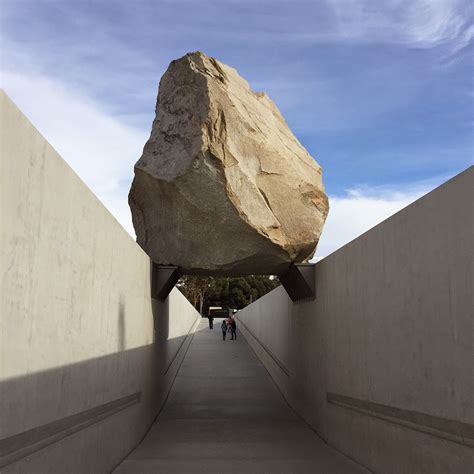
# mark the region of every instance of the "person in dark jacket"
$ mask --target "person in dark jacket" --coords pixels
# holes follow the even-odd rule
[[[226,320],[225,319],[222,321],[221,328],[223,336],[223,340],[225,341],[226,340],[227,326]]]
[[[233,318],[232,316],[230,324],[231,332],[231,340],[236,340],[236,324],[234,316]]]
[[[209,329],[213,329],[213,322],[214,318],[210,315],[208,317],[209,325]]]

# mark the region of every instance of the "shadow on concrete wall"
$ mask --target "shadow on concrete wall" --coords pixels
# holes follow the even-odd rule
[[[59,463],[65,471],[81,468],[83,472],[110,471],[140,440],[156,417],[170,388],[182,354],[188,334],[169,338],[169,301],[152,300],[151,307],[155,331],[155,337],[152,344],[126,350],[126,317],[134,317],[127,313],[124,298],[120,296],[117,318],[117,352],[110,354],[13,378],[0,382],[0,411],[2,418],[0,429],[0,464],[3,472],[19,469],[26,472],[54,470],[55,463]]]
[[[169,298],[164,301],[153,299],[151,301],[151,307],[153,316],[154,324],[154,338],[155,342],[159,344],[164,342],[168,340],[169,334]]]
[[[121,351],[125,350],[126,340],[126,333],[125,310],[125,304],[123,300],[123,295],[120,295],[119,301],[118,322],[118,350]]]
[[[153,315],[154,327],[154,341],[158,343],[168,340],[169,334],[169,297],[164,301],[156,299],[151,297],[151,310]],[[150,297],[153,293],[152,285],[153,283],[153,260],[150,258],[150,268],[149,277],[150,287],[149,285]]]
[[[83,465],[83,472],[108,471],[122,459],[140,440],[156,417],[170,388],[180,358],[173,353],[181,350],[187,336],[180,336],[163,343],[156,343],[95,358],[84,361],[9,379],[0,383],[0,410],[2,417],[0,432],[0,467],[20,462],[23,470],[27,472],[54,470],[55,462],[60,462],[66,471],[65,461],[73,471]],[[73,433],[76,439],[71,439],[70,445],[57,442]],[[48,456],[41,455],[42,449],[54,443],[58,444],[48,449]],[[87,466],[87,460],[80,460],[85,452],[90,459],[91,464]],[[35,453],[41,454],[40,465]],[[110,414],[110,404],[116,406]],[[76,443],[80,443],[81,449],[77,449]],[[44,459],[51,456],[51,462]],[[111,443],[110,449],[106,448]]]
[[[127,350],[84,361],[9,379],[0,383],[2,421],[0,436],[0,466],[24,460],[25,455],[33,454],[37,451],[36,446],[66,430],[74,431],[75,421],[67,419],[73,415],[77,416],[86,411],[96,409],[96,413],[92,413],[86,423],[92,424],[101,421],[103,414],[98,407],[126,396],[139,392],[152,392],[155,399],[159,399],[159,380],[154,369],[157,361],[155,344]],[[128,417],[141,419],[148,412],[156,413],[159,407],[154,407],[147,394],[146,400],[140,397],[140,402],[122,412]],[[135,429],[119,438],[124,446],[118,446],[116,459],[108,460],[107,465],[119,460],[139,437],[142,433],[137,434]],[[97,454],[92,442],[89,453],[89,447],[82,452],[97,460]],[[45,466],[32,463],[31,470],[25,468],[25,472],[32,472]],[[83,462],[75,459],[76,467]],[[65,450],[64,455],[71,456],[70,452]],[[59,462],[63,462],[62,458],[55,458]],[[50,425],[57,424],[57,430]],[[97,436],[90,435],[91,441]],[[84,446],[88,446],[90,442],[86,441]],[[15,440],[10,438],[16,434]]]
[[[182,335],[170,337],[170,307],[169,298],[165,301],[150,299],[154,330],[153,343],[127,350],[127,319],[134,316],[127,312],[125,295],[120,294],[117,313],[117,352],[16,377],[0,382],[0,411],[2,418],[0,429],[0,468],[5,472],[21,470],[25,472],[52,472],[60,465],[62,471],[108,472],[124,458],[132,448],[136,446],[156,417],[164,402],[187,346],[188,328],[176,329],[186,333]]]

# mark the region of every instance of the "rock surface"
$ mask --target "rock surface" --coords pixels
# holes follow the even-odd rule
[[[160,82],[156,113],[151,135],[135,168],[135,177],[128,197],[138,243],[156,263],[176,265],[185,273],[215,275],[281,274],[293,262],[301,262],[310,257],[315,250],[328,210],[328,201],[323,187],[320,167],[293,135],[277,107],[266,94],[253,92],[246,81],[232,68],[200,52],[194,52],[172,62]]]

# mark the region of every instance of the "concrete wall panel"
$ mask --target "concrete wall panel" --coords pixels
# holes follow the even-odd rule
[[[0,445],[5,466],[3,472],[109,472],[141,439],[157,414],[169,388],[199,318],[198,314],[176,288],[164,304],[150,298],[150,261],[141,249],[93,194],[7,97],[1,92],[1,150],[0,175],[1,209],[0,219],[1,261]],[[108,408],[134,394],[139,394],[139,401],[110,415]],[[86,418],[91,423],[88,427],[74,431]],[[60,435],[62,428],[73,431],[67,438]],[[30,454],[24,457],[20,448],[29,447]],[[55,441],[45,446],[47,439]],[[67,418],[76,415],[83,418]]]
[[[240,312],[241,328],[290,403],[327,442],[376,472],[393,473],[472,473],[474,436],[472,309],[472,266],[474,169],[472,167],[316,264],[317,300],[293,304],[280,287]],[[287,369],[286,375],[275,359],[280,360]],[[283,327],[288,327],[283,340],[280,333]]]

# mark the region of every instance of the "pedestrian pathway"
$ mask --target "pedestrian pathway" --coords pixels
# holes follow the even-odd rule
[[[129,473],[269,473],[273,474],[320,473],[326,474],[363,473],[367,471],[325,444],[295,413],[286,403],[265,369],[239,332],[237,341],[223,340],[219,321],[215,321],[214,330],[208,330],[207,318],[200,325],[190,345],[173,385],[167,401],[158,418],[141,444],[113,471],[118,474]]]

